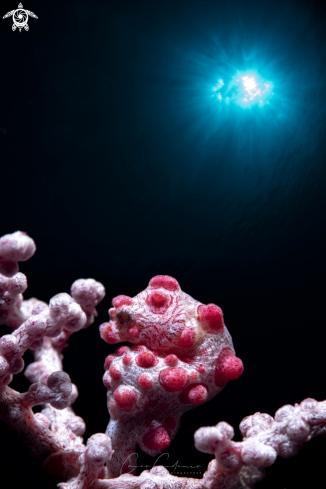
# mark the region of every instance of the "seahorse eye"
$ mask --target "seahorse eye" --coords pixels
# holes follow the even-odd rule
[[[130,314],[128,312],[124,311],[120,311],[116,316],[117,319],[120,324],[125,324],[129,322],[131,318]]]

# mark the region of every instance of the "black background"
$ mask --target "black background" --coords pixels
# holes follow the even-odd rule
[[[237,427],[244,416],[258,411],[273,414],[280,406],[310,397],[325,400],[325,214],[326,152],[325,121],[326,11],[321,1],[305,1],[223,3],[209,0],[145,0],[46,2],[31,1],[23,7],[35,12],[39,19],[29,19],[30,32],[11,32],[11,19],[1,20],[0,174],[1,182],[1,235],[21,229],[36,241],[37,253],[20,268],[29,277],[26,298],[33,296],[46,301],[59,292],[68,291],[76,278],[91,277],[103,283],[107,291],[94,326],[73,336],[65,353],[64,366],[81,393],[73,408],[87,423],[86,437],[105,430],[109,418],[106,406],[106,392],[102,382],[104,358],[115,349],[101,341],[97,326],[106,320],[112,297],[121,294],[133,296],[146,287],[150,278],[160,273],[176,277],[182,289],[201,302],[220,304],[237,353],[246,366],[242,378],[229,384],[216,399],[184,415],[181,428],[169,451],[168,465],[201,465],[204,472],[210,457],[195,450],[192,437],[197,428],[224,420],[236,427],[236,439],[241,439]],[[271,112],[268,121],[255,112],[242,116],[239,107],[229,114],[225,132],[214,133],[214,123],[207,123],[205,106],[200,106],[200,82],[210,77],[216,81],[217,72],[208,74],[218,52],[211,35],[214,22],[226,45],[233,45],[239,59],[241,39],[254,43],[253,60],[260,46],[277,44],[275,55],[287,86],[280,115]],[[326,440],[320,438],[309,442],[295,459],[276,461],[260,488],[286,489],[326,485],[323,468],[326,450]],[[42,473],[39,462],[31,459],[22,441],[2,425],[0,442],[1,486],[54,489],[57,481]],[[260,137],[269,144],[274,156],[265,168],[264,148],[257,149]],[[19,390],[27,390],[28,384],[21,373],[12,384]],[[1,2],[1,16],[16,7],[13,1]],[[154,464],[152,459],[140,453],[139,464]],[[241,138],[247,137],[247,145],[241,154]],[[246,125],[251,127],[248,133],[241,132]],[[268,135],[261,127],[268,123]]]

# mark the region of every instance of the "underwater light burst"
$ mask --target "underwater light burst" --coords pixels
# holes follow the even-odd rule
[[[219,102],[223,102],[228,105],[232,103],[243,108],[251,108],[255,106],[261,107],[270,103],[270,101],[276,97],[273,91],[274,86],[272,82],[265,79],[256,72],[251,71],[249,72],[238,72],[233,76],[227,85],[222,79],[219,79],[217,83],[213,88],[214,96]]]

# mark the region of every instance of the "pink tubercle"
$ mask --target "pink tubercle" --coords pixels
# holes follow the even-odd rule
[[[154,366],[158,363],[158,360],[154,353],[149,350],[145,350],[137,355],[136,359],[136,363],[139,367],[146,368],[150,368]]]
[[[131,411],[137,400],[137,393],[132,389],[128,387],[123,386],[119,386],[114,392],[113,396],[119,408],[124,411]]]
[[[131,297],[123,295],[116,296],[118,297],[113,298],[112,303],[114,307],[114,308],[118,308],[124,305],[132,305],[133,301]]]
[[[150,280],[149,285],[150,287],[155,288],[163,288],[170,291],[176,291],[180,289],[179,285],[177,281],[177,280],[172,277],[165,275],[157,275]]]
[[[114,355],[108,355],[105,360],[104,367],[105,370],[108,370],[111,364],[115,357]]]
[[[166,356],[164,360],[165,364],[172,367],[176,366],[178,363],[178,357],[175,355],[173,354],[169,354],[171,355]]]
[[[140,333],[139,334],[139,329],[137,328],[130,328],[128,331],[131,337],[136,338],[138,337]]]
[[[176,368],[170,367],[172,368],[166,368],[161,371],[159,375],[159,381],[162,387],[168,392],[176,392],[182,390],[188,382],[188,376],[186,370],[180,367],[174,367]]]
[[[195,383],[197,384],[191,384],[186,387],[182,391],[179,396],[180,401],[184,404],[188,404],[199,405],[203,403],[206,399],[208,394],[208,387],[200,383]]]
[[[113,331],[112,332],[112,327],[110,323],[106,322],[107,323],[103,323],[100,327],[100,332],[101,338],[105,341],[110,344],[114,344],[119,342],[120,340],[119,336]]]
[[[159,426],[147,432],[144,436],[142,441],[146,447],[152,450],[160,452],[166,449],[170,446],[171,440],[169,435],[166,429],[162,426]]]
[[[147,302],[156,309],[158,309],[162,308],[166,305],[168,301],[168,297],[166,294],[159,291],[155,291],[150,294],[147,299]]]
[[[150,389],[153,385],[153,380],[149,374],[144,373],[140,375],[139,376],[137,380],[137,381],[140,387],[141,387],[144,389]]]
[[[182,347],[189,347],[193,346],[195,338],[195,334],[193,329],[187,326],[183,329],[183,330],[181,335],[178,341],[178,345]]]
[[[204,365],[198,365],[195,367],[198,372],[203,374],[204,373],[206,372],[206,369]]]
[[[206,387],[200,384],[198,385],[193,387],[189,390],[188,395],[188,400],[191,404],[195,405],[199,405],[205,402],[208,393]]]
[[[219,356],[216,363],[215,372],[215,382],[217,386],[224,386],[228,381],[232,380],[236,380],[243,372],[243,364],[240,358],[236,357],[233,352],[230,348],[226,347],[222,351]]]
[[[112,379],[116,380],[120,380],[121,376],[121,374],[120,370],[114,365],[109,368],[109,372]]]
[[[122,361],[125,366],[128,366],[132,364],[132,359],[131,355],[127,354],[123,356]]]
[[[198,379],[199,375],[197,371],[196,370],[192,370],[188,373],[189,379],[189,380],[194,381]]]
[[[109,376],[107,375],[107,371],[104,375],[102,380],[104,385],[108,390],[111,389],[110,380]]]
[[[198,321],[202,324],[203,328],[208,328],[212,330],[217,333],[222,333],[224,325],[223,315],[222,311],[220,307],[214,304],[209,304],[207,305],[200,305],[197,310],[198,317]]]
[[[122,346],[116,350],[115,353],[115,354],[120,356],[121,355],[130,351],[130,348],[127,346]]]

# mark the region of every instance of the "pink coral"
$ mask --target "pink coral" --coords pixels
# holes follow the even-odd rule
[[[198,450],[208,453],[214,453],[219,466],[228,471],[238,470],[244,465],[259,467],[267,467],[273,464],[277,456],[287,458],[296,455],[303,443],[320,434],[325,434],[326,414],[326,401],[320,402],[309,398],[294,406],[286,404],[276,412],[274,418],[266,413],[256,413],[243,419],[239,427],[244,438],[242,442],[232,442],[234,433],[233,428],[225,422],[220,422],[214,427],[208,427],[200,428],[195,434],[195,444]]]
[[[225,326],[221,309],[213,304],[203,305],[180,290],[178,282],[171,277],[159,276],[152,278],[147,289],[135,297],[119,296],[114,299],[110,322],[101,325],[101,335],[109,344],[127,340],[132,346],[122,346],[105,360],[104,383],[108,390],[108,403],[111,419],[106,432],[90,436],[85,447],[82,437],[86,427],[83,419],[76,415],[71,407],[79,392],[62,368],[62,353],[71,334],[90,325],[97,314],[96,307],[105,295],[104,286],[92,279],[79,279],[72,285],[71,294],[62,293],[53,297],[48,304],[34,298],[24,301],[22,295],[27,285],[26,277],[18,271],[18,262],[28,259],[35,252],[35,243],[25,233],[17,232],[0,239],[0,318],[2,323],[12,328],[13,332],[0,338],[0,419],[23,436],[35,456],[46,456],[43,466],[48,472],[61,478],[60,489],[210,489],[250,489],[264,477],[264,468],[273,464],[277,456],[285,458],[295,455],[305,442],[318,435],[326,434],[326,401],[318,402],[310,397],[299,404],[282,406],[273,416],[259,412],[244,418],[240,425],[243,441],[233,441],[233,427],[222,421],[215,426],[200,428],[195,434],[195,445],[198,450],[215,455],[201,479],[180,478],[170,474],[164,467],[157,466],[136,476],[126,472],[133,470],[135,443],[152,456],[167,448],[178,428],[182,413],[209,400],[222,389],[229,380],[236,379],[242,372],[242,361],[235,356],[231,338]],[[19,393],[9,386],[14,375],[24,369],[23,355],[28,348],[36,360],[27,367],[25,375],[32,383],[27,392]],[[42,404],[41,412],[33,413],[33,407]]]
[[[53,454],[54,458],[48,457],[44,467],[50,472],[62,476],[68,476],[76,473],[80,453],[86,450],[81,436],[85,430],[85,422],[70,408],[78,395],[77,387],[71,383],[69,376],[62,369],[62,351],[67,345],[68,338],[75,332],[90,325],[97,314],[95,307],[103,299],[105,292],[103,285],[92,279],[78,279],[72,286],[72,296],[65,293],[58,294],[50,300],[49,305],[34,298],[24,301],[22,294],[27,286],[26,276],[19,272],[18,263],[31,257],[36,249],[34,241],[24,233],[18,231],[0,239],[0,321],[10,327],[15,331],[0,338],[0,418],[24,437],[35,456]],[[21,394],[9,387],[14,375],[22,371],[24,367],[23,355],[27,349],[31,350],[35,360],[26,368],[25,375],[33,383],[26,393]],[[32,408],[38,404],[42,404],[42,412],[34,414]]]
[[[110,343],[128,341],[134,344],[131,348],[124,346],[118,349],[115,354],[107,356],[103,381],[108,390],[108,406],[111,418],[106,433],[111,437],[114,454],[110,465],[113,475],[132,470],[133,455],[136,443],[148,454],[155,455],[167,448],[178,429],[181,415],[188,410],[209,400],[221,391],[228,381],[237,379],[244,369],[241,360],[235,356],[231,337],[224,324],[222,310],[214,304],[203,305],[182,291],[174,278],[167,276],[156,276],[149,283],[148,287],[134,298],[120,295],[113,300],[113,308],[109,311],[111,318],[110,322],[102,324],[100,328],[102,338]]]
[[[23,301],[22,293],[27,289],[27,281],[25,275],[19,272],[19,267],[18,262],[28,260],[35,252],[36,247],[34,241],[22,231],[18,231],[12,234],[8,234],[0,238],[0,324],[6,324],[15,330],[30,314],[31,310],[35,303],[30,308],[27,300]]]

